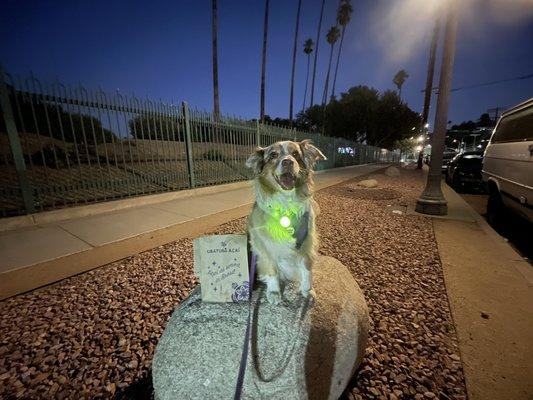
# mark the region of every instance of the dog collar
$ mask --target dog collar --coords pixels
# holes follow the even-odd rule
[[[269,215],[267,222],[267,228],[271,236],[276,240],[281,242],[286,241],[295,242],[296,248],[300,248],[303,242],[307,236],[309,231],[309,215],[310,215],[308,206],[304,208],[302,207],[292,207],[286,208],[279,206],[269,205],[267,214]]]

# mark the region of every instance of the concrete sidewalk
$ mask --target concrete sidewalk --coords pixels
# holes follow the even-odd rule
[[[457,333],[469,400],[522,400],[533,399],[533,268],[467,204],[464,199],[443,183],[442,188],[448,203],[449,214],[444,217],[432,217],[435,235],[442,264],[447,293]]]
[[[18,228],[0,232],[0,300],[106,264],[187,236],[195,235],[228,221],[248,215],[254,200],[250,182],[240,183],[180,192],[177,199],[167,200],[177,194],[164,194],[57,211],[22,218],[9,222]],[[315,179],[317,190],[358,176],[365,175],[388,166],[381,164],[341,168],[317,173]]]

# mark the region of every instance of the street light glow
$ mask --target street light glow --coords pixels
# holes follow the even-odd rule
[[[422,142],[424,140],[424,136],[422,135],[421,134],[418,138],[418,142]]]
[[[425,126],[425,128],[429,128],[429,123],[426,123]]]
[[[421,150],[422,152],[423,147],[420,145],[416,147],[416,151],[420,152]]]

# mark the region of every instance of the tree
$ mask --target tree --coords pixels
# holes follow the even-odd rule
[[[302,111],[306,110],[305,109],[305,106],[307,94],[309,76],[310,66],[310,54],[312,53],[314,44],[312,39],[308,38],[304,43],[304,52],[307,56],[307,67],[306,78],[304,94],[303,105]]]
[[[457,125],[458,124],[454,125],[451,126],[451,130],[464,131],[473,131],[477,126],[475,122],[470,120],[468,121],[464,121]]]
[[[181,141],[185,141],[185,135],[182,127],[175,121],[173,117],[147,114],[140,114],[129,121],[128,124],[131,136],[137,139],[146,140]]]
[[[483,113],[480,117],[477,124],[478,127],[493,127],[495,124],[493,120],[490,117],[488,113]]]
[[[318,127],[323,127],[324,133],[329,136],[341,137],[359,142],[391,149],[396,141],[413,135],[411,128],[420,124],[420,115],[412,110],[404,103],[400,99],[397,93],[393,91],[386,91],[380,94],[376,89],[366,86],[351,87],[347,92],[341,93],[338,100],[334,99],[330,102],[325,110],[323,106],[311,106],[297,116],[296,124],[305,130],[316,131]]]
[[[338,10],[337,17],[337,22],[342,28],[341,32],[341,36],[337,58],[334,76],[331,94],[331,98],[334,96],[337,77],[339,64],[343,41],[347,24],[349,23],[353,9],[350,3],[350,0],[344,0],[340,5]]]
[[[110,130],[103,127],[101,120],[93,115],[82,114],[69,107],[47,101],[43,98],[38,98],[35,94],[19,92],[16,99],[14,93],[15,89],[8,85],[10,99],[13,109],[17,131],[29,135],[38,134],[69,143],[74,143],[92,145],[111,142],[118,137]],[[3,119],[0,117],[0,132],[6,132]]]
[[[400,150],[401,154],[413,154],[416,147],[417,143],[415,139],[407,138],[403,138],[405,139],[396,140],[394,143],[394,148]]]
[[[335,44],[340,36],[340,31],[336,26],[332,26],[329,30],[326,36],[327,40],[331,47],[329,60],[328,67],[323,94],[322,103],[324,105],[326,104],[329,81],[330,76],[333,53]]]
[[[220,116],[219,90],[218,75],[218,62],[217,39],[217,0],[212,0],[212,53],[213,75],[213,84],[214,106],[214,116],[217,121]]]
[[[318,54],[320,36],[321,30],[321,26],[323,18],[323,14],[324,10],[325,0],[322,0],[321,9],[318,26],[317,32],[316,43],[315,53],[313,65],[313,72],[311,90],[311,95],[310,106],[313,106],[314,102],[315,81],[316,75],[317,60]]]
[[[399,92],[399,96],[401,100],[401,93],[402,87],[409,75],[406,71],[402,69],[395,75],[393,79],[393,83],[397,86]]]
[[[301,6],[302,0],[298,0],[298,6],[296,19],[296,23],[294,41],[292,61],[291,81],[290,94],[289,118],[291,122],[293,119],[293,111],[294,89],[294,83],[295,75],[296,59],[297,45],[299,26]]]
[[[268,32],[268,27],[269,5],[269,0],[266,0],[265,3],[264,26],[263,38],[262,53],[262,64],[261,77],[260,92],[261,90],[260,99],[260,120],[263,121],[265,116],[265,86],[266,64],[267,38]]]

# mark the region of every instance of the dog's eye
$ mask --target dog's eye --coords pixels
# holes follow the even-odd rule
[[[298,158],[300,156],[299,152],[295,150],[295,151],[292,152],[292,156],[296,158]]]
[[[276,152],[272,152],[269,154],[269,158],[272,159],[274,159],[278,157],[278,153]]]

